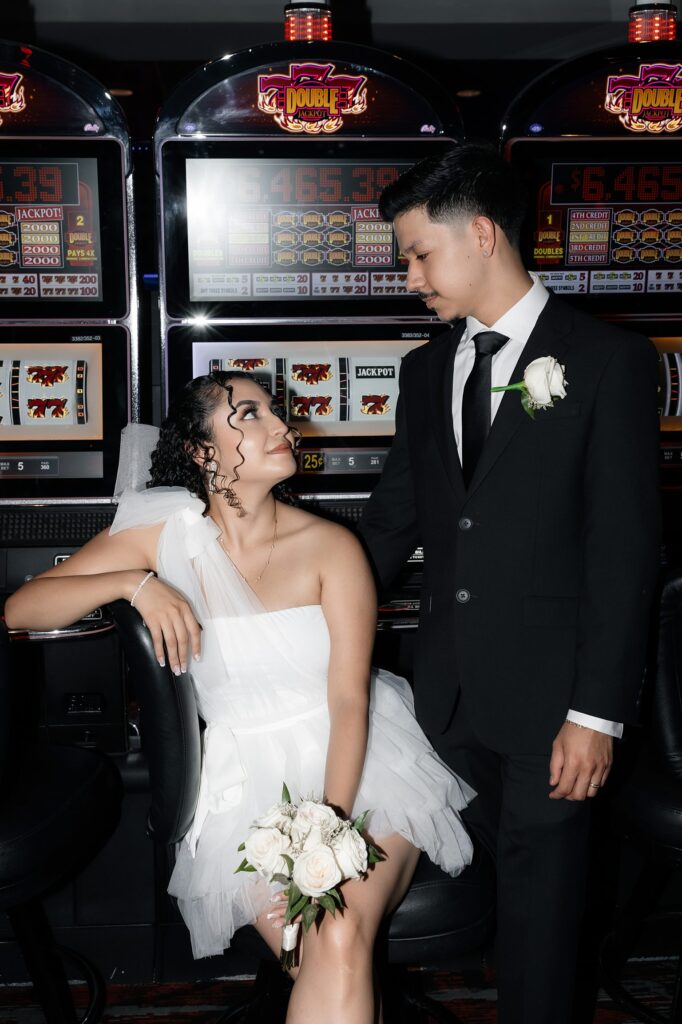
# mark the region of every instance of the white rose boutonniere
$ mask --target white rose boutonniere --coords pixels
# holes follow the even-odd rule
[[[505,386],[492,388],[491,392],[499,392],[517,390],[521,392],[521,402],[525,411],[533,418],[537,409],[548,409],[554,406],[555,400],[565,398],[568,384],[564,376],[565,368],[553,356],[545,356],[532,361],[524,370],[524,380]]]

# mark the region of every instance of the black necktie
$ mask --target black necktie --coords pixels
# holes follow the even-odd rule
[[[508,337],[494,331],[483,331],[474,336],[473,340],[476,350],[474,366],[465,384],[462,403],[462,466],[465,484],[469,485],[491,426],[491,369],[493,356],[508,341]]]

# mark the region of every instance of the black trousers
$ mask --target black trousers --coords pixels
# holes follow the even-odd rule
[[[549,756],[501,754],[484,746],[471,731],[461,698],[447,733],[429,738],[442,759],[478,793],[462,816],[466,824],[493,855],[497,868],[497,938],[498,1024],[566,1024],[570,1021],[578,940],[583,911],[587,872],[590,801],[549,800]]]

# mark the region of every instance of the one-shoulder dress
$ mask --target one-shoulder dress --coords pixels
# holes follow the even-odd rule
[[[184,489],[161,487],[123,493],[111,532],[164,522],[157,548],[157,575],[184,594],[203,628],[201,658],[190,667],[198,706],[205,724],[201,784],[193,825],[180,845],[169,887],[188,926],[195,958],[222,953],[237,928],[252,922],[268,906],[269,889],[259,875],[234,872],[242,857],[237,848],[246,839],[254,819],[278,801],[285,781],[293,798],[322,794],[329,729],[327,686],[330,638],[322,607],[316,604],[267,612],[218,544],[219,529],[204,513],[204,503]],[[416,720],[409,683],[383,670],[372,670],[369,736],[364,768],[353,813],[370,810],[367,827],[375,839],[398,832],[454,876],[471,861],[472,845],[458,813],[475,795],[468,785],[457,778],[434,752]]]

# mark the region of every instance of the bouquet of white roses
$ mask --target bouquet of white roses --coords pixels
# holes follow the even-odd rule
[[[294,805],[287,788],[283,785],[282,802],[272,807],[254,822],[252,833],[238,849],[246,854],[236,871],[257,872],[271,884],[283,886],[287,899],[280,963],[285,971],[296,965],[296,951],[299,923],[292,923],[299,915],[307,932],[319,915],[328,910],[334,917],[337,910],[345,905],[337,888],[344,880],[362,878],[369,866],[381,860],[382,856],[361,834],[368,812],[362,814],[352,822],[339,817],[332,808],[318,800],[305,799]]]

